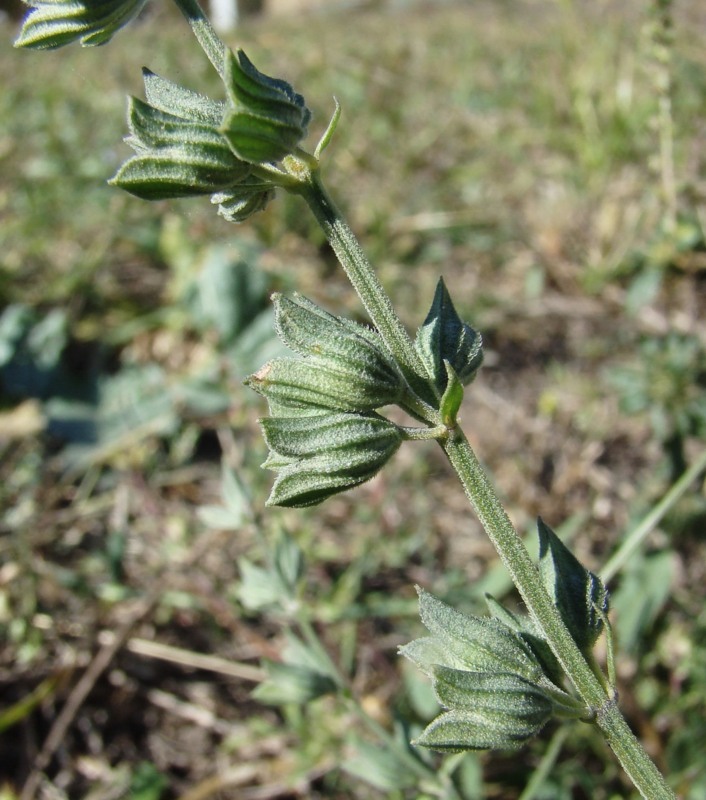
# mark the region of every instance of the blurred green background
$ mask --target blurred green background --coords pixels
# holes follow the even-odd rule
[[[267,454],[256,424],[264,404],[240,382],[277,351],[267,297],[273,291],[301,291],[334,312],[365,318],[316,225],[299,199],[283,196],[243,226],[227,226],[206,199],[147,204],[105,185],[130,151],[122,142],[126,94],[142,95],[140,67],[217,97],[219,82],[175,11],[160,4],[105,48],[38,53],[12,50],[16,26],[6,18],[0,30],[0,603],[0,797],[14,798],[45,755],[37,796],[51,798],[422,798],[419,787],[392,788],[365,733],[334,698],[272,708],[251,698],[258,659],[282,657],[287,626],[279,616],[244,603],[242,563],[260,563],[283,530],[302,548],[308,561],[302,602],[369,713],[384,725],[418,726],[433,715],[421,680],[400,663],[395,647],[419,634],[415,582],[461,608],[482,614],[484,591],[512,600],[511,587],[434,443],[408,444],[375,481],[308,511],[262,510],[272,477],[258,467]],[[486,365],[466,396],[461,420],[519,529],[530,533],[538,513],[570,540],[579,558],[597,572],[628,532],[702,453],[706,436],[706,124],[706,10],[698,0],[673,3],[673,44],[664,50],[656,4],[531,0],[415,3],[391,1],[249,17],[231,37],[264,72],[289,79],[315,112],[311,142],[323,132],[337,97],[344,115],[324,161],[324,175],[410,330],[422,322],[441,274],[459,310],[485,336]],[[706,537],[705,486],[696,483],[612,582],[620,700],[635,731],[684,799],[706,798]],[[537,797],[603,799],[633,796],[607,749],[588,726],[575,724]],[[466,798],[519,798],[551,739],[551,729],[520,754],[469,754],[457,772]],[[239,524],[222,506],[221,459],[249,492],[256,522]],[[101,656],[107,659],[53,747],[46,741],[72,689]]]

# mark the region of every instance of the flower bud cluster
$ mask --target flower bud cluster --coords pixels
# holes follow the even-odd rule
[[[272,359],[245,382],[268,399],[271,416],[260,421],[271,454],[263,465],[279,473],[267,504],[291,506],[311,505],[372,478],[397,449],[404,437],[398,427],[375,412],[377,408],[398,401],[405,389],[405,383],[376,333],[355,323],[332,316],[305,298],[297,295],[291,298],[274,295],[277,333],[285,345],[303,357]]]
[[[463,615],[419,588],[421,620],[432,635],[410,642],[399,650],[431,678],[436,697],[445,711],[430,723],[417,740],[417,744],[441,751],[461,751],[471,749],[517,749],[541,730],[557,709],[557,698],[561,698],[561,705],[571,706],[572,699],[550,681],[540,660],[523,636],[500,620]]]
[[[252,165],[236,157],[220,129],[226,106],[162,78],[147,70],[143,70],[147,103],[134,97],[129,100],[128,122],[130,134],[126,141],[137,153],[124,164],[110,182],[141,198],[152,200],[211,194],[213,202],[219,204],[219,212],[230,221],[241,221],[264,207],[274,194],[272,183],[252,176]]]
[[[210,194],[221,215],[231,222],[241,222],[267,205],[274,196],[275,187],[292,179],[274,167],[275,163],[294,151],[305,134],[311,114],[302,97],[285,81],[268,77],[256,69],[242,51],[225,51],[225,85],[228,102],[218,102],[166,80],[147,70],[143,71],[146,101],[130,97],[128,109],[129,137],[125,140],[137,153],[121,166],[111,183],[143,199],[156,200]]]

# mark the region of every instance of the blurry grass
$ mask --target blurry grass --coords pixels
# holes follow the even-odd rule
[[[656,289],[624,313],[635,270],[661,218],[654,170],[653,96],[642,29],[645,3],[589,8],[573,3],[486,2],[254,21],[238,32],[237,41],[266,73],[286,75],[316,111],[312,139],[325,127],[336,94],[344,115],[325,162],[324,172],[410,327],[422,320],[438,274],[444,274],[459,309],[484,331],[488,365],[466,401],[464,423],[496,479],[520,530],[530,530],[538,512],[554,526],[575,516],[582,522],[573,538],[579,557],[596,569],[619,537],[664,489],[663,450],[645,415],[621,415],[615,393],[595,376],[633,357],[640,337],[674,329],[705,340],[704,261],[662,262]],[[259,260],[273,289],[295,287],[338,311],[360,311],[298,200],[284,197],[245,226],[225,227],[206,200],[148,205],[104,185],[125,156],[124,94],[141,94],[139,65],[203,92],[218,92],[217,84],[179,20],[162,12],[100,51],[67,50],[46,54],[0,51],[0,73],[11,76],[0,97],[0,304],[23,303],[39,312],[65,308],[78,361],[100,353],[100,374],[158,364],[173,382],[204,361],[224,359],[214,332],[194,324],[182,289],[204,260],[199,244],[236,242],[266,248]],[[23,437],[10,421],[0,430],[0,619],[8,643],[0,660],[2,707],[21,701],[60,665],[87,664],[102,628],[118,628],[135,601],[162,579],[164,590],[141,635],[238,660],[277,656],[277,621],[244,615],[237,601],[237,557],[254,550],[251,531],[205,535],[195,508],[217,500],[220,452],[243,471],[257,505],[264,503],[269,477],[257,468],[265,453],[253,420],[263,409],[228,376],[213,381],[232,398],[227,409],[200,416],[180,408],[174,427],[110,454],[78,475],[67,476],[52,457],[62,450],[34,420]],[[267,534],[281,525],[295,534],[309,561],[309,591],[332,650],[355,671],[360,693],[388,724],[390,706],[405,709],[394,646],[418,633],[412,585],[418,581],[469,608],[494,557],[435,448],[403,449],[382,476],[361,489],[308,512],[267,512]],[[88,796],[91,775],[101,791],[138,781],[145,757],[169,778],[172,797],[209,775],[216,759],[251,760],[258,766],[251,780],[314,774],[332,741],[344,751],[347,719],[325,701],[308,712],[263,710],[248,698],[249,685],[218,682],[123,654],[81,713],[63,768],[67,796]],[[702,698],[706,692],[705,562],[699,515],[685,513],[652,537],[649,556],[635,562],[632,585],[659,567],[671,588],[656,611],[637,621],[637,642],[620,660],[622,700],[638,733],[689,800],[704,797]],[[705,20],[697,2],[680,6],[675,59],[677,162],[686,212],[704,199],[704,62],[699,43]],[[631,796],[602,744],[587,728],[575,727],[542,798]],[[484,798],[516,798],[545,745],[544,736],[521,757],[484,756]],[[3,738],[12,762],[25,771],[66,694],[60,685],[55,700],[25,721],[22,740]],[[309,797],[372,797],[370,790],[334,769],[308,784]],[[205,728],[149,699],[154,686],[217,715]],[[208,544],[195,568],[188,560],[204,541]],[[16,409],[17,399],[3,398],[5,411]]]

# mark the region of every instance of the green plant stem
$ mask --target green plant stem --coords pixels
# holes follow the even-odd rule
[[[468,498],[506,567],[532,616],[583,700],[595,716],[595,721],[628,775],[643,796],[651,800],[674,800],[675,796],[621,715],[614,698],[610,697],[576,645],[551,598],[544,588],[537,568],[508,517],[493,488],[461,429],[456,426],[440,444],[457,474]],[[426,400],[430,399],[429,382],[421,378],[426,372],[407,333],[393,310],[391,303],[355,237],[321,183],[318,172],[314,172],[298,191],[306,200],[323,229],[337,256],[387,346],[397,359],[411,387]]]
[[[618,549],[610,558],[601,571],[601,579],[606,583],[618,572],[623,568],[634,551],[638,548],[645,538],[683,495],[694,481],[706,468],[706,452],[705,450],[687,471],[676,481],[658,504],[654,506],[631,533],[623,539]]]
[[[176,4],[188,22],[196,38],[213,66],[221,78],[225,79],[225,46],[217,35],[210,22],[204,14],[197,0],[174,0]]]
[[[303,182],[297,190],[307,202],[320,225],[377,330],[396,359],[409,385],[424,403],[414,415],[436,423],[442,421],[429,403],[438,400],[429,380],[422,378],[427,372],[425,367],[414,347],[412,340],[402,324],[357,239],[343,218],[321,182],[318,171],[313,171],[308,181]]]
[[[483,526],[508,570],[526,606],[584,702],[595,715],[595,721],[628,775],[643,796],[652,800],[667,800],[675,797],[640,743],[632,733],[613,698],[607,696],[603,686],[576,645],[553,602],[544,588],[537,568],[508,517],[477,458],[461,430],[457,427],[448,439],[440,443],[462,483],[463,487]]]
[[[588,707],[597,711],[607,700],[606,693],[573,640],[558,611],[544,587],[538,569],[513,526],[477,458],[461,429],[457,427],[441,445],[463,485],[465,492],[485,530],[510,574],[528,609],[535,620]]]

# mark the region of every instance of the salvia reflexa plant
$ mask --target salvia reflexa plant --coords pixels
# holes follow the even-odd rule
[[[286,81],[262,74],[240,50],[232,52],[219,40],[195,0],[175,0],[223,83],[222,98],[213,99],[144,70],[145,97],[128,100],[128,142],[134,151],[110,182],[145,200],[207,195],[225,219],[239,223],[265,207],[280,189],[300,196],[313,212],[368,313],[373,328],[333,316],[303,296],[274,296],[277,334],[294,355],[270,361],[246,381],[268,401],[269,415],[260,421],[270,454],[264,465],[276,473],[269,505],[310,506],[372,478],[405,442],[436,438],[458,476],[469,500],[512,577],[529,613],[519,617],[488,596],[489,617],[464,616],[420,588],[420,613],[429,635],[401,647],[401,652],[429,677],[443,711],[420,735],[415,744],[441,751],[521,747],[553,718],[580,719],[597,726],[634,784],[645,798],[674,798],[674,794],[629,728],[618,707],[610,656],[606,675],[594,657],[594,644],[607,627],[608,593],[599,578],[583,567],[545,523],[539,520],[539,564],[530,558],[456,419],[467,386],[474,378],[483,360],[481,336],[457,314],[446,286],[440,280],[427,316],[413,339],[409,336],[356,239],[324,187],[320,170],[321,156],[333,136],[340,114],[338,104],[324,135],[312,151],[303,148],[311,115],[303,98]],[[16,45],[47,50],[78,41],[85,46],[103,44],[139,14],[144,0],[33,0]],[[420,424],[413,427],[398,426],[383,413],[387,406],[398,406]],[[332,682],[324,676],[311,690],[313,696],[327,690]]]

